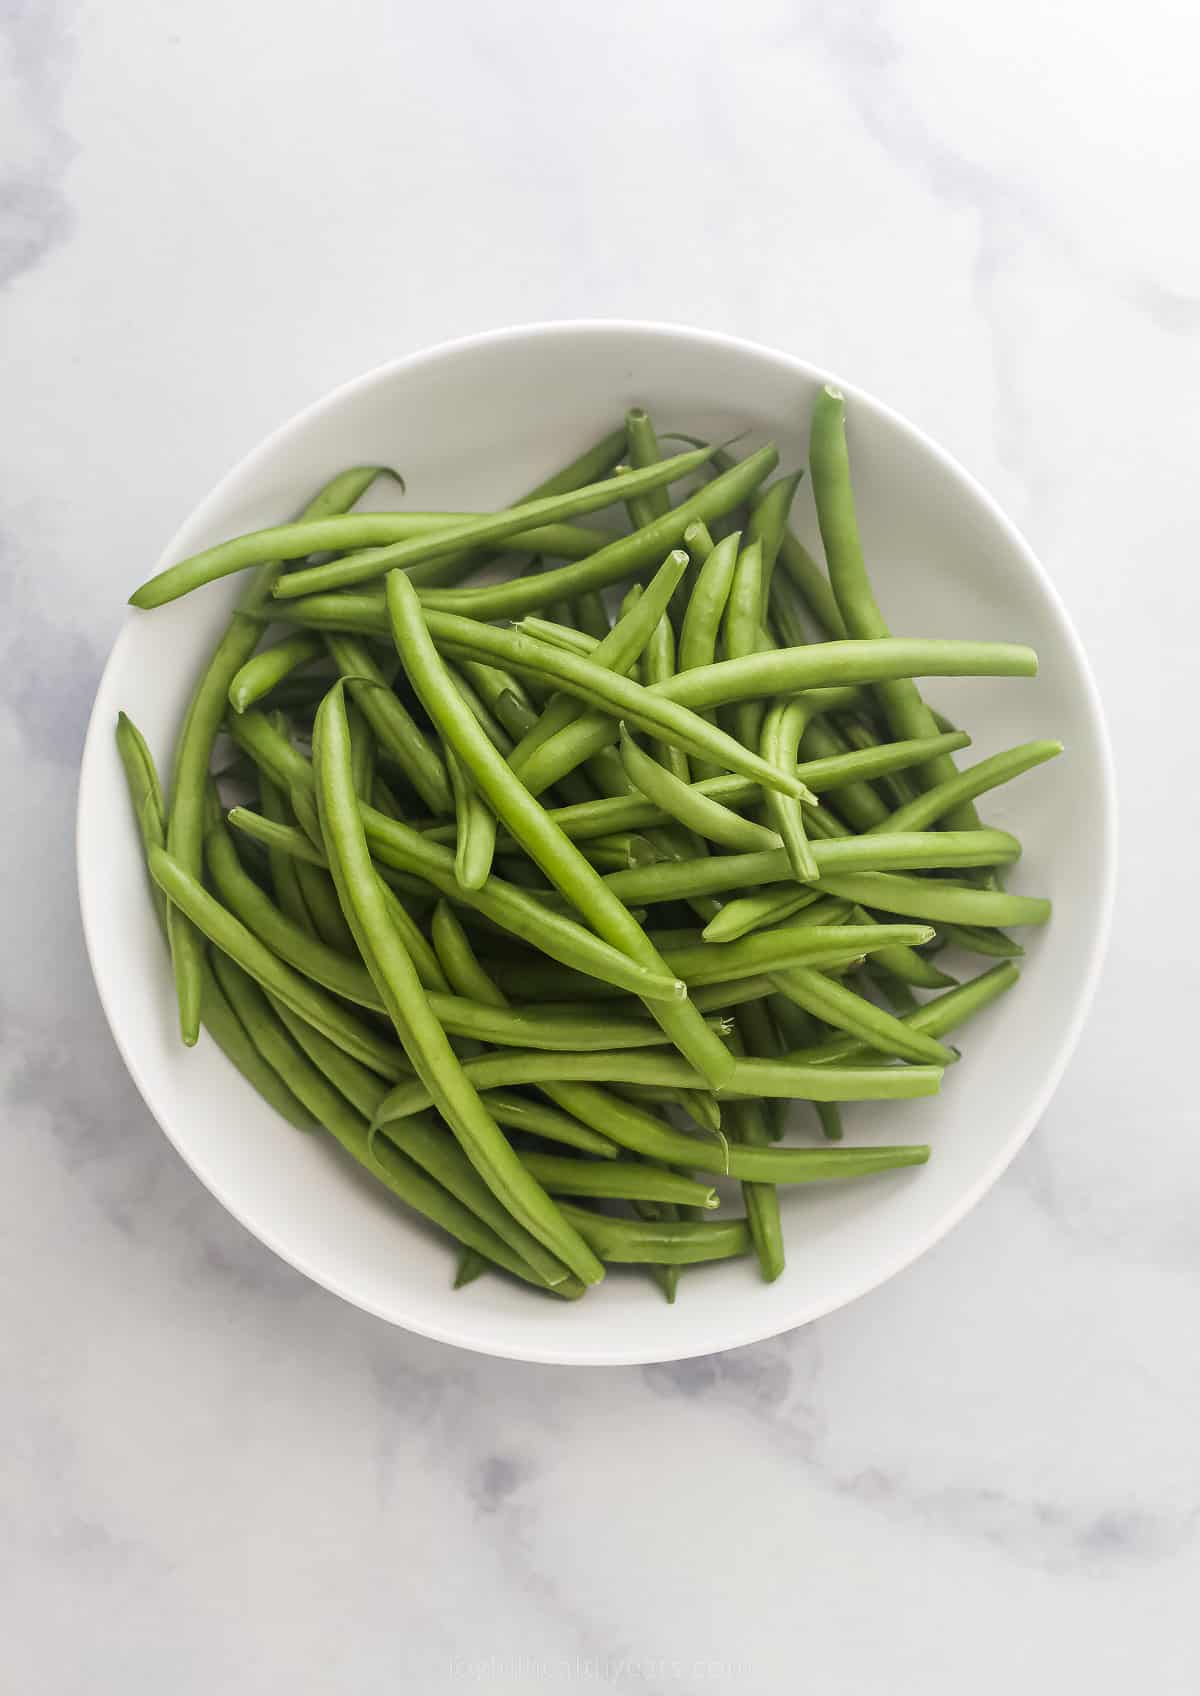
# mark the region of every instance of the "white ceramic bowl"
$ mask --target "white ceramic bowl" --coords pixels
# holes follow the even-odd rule
[[[208,1040],[189,1052],[178,1043],[170,970],[152,913],[112,732],[119,707],[136,719],[164,771],[192,682],[236,595],[230,579],[153,613],[132,613],[113,650],[99,689],[82,762],[77,861],[84,927],[97,984],[116,1042],[148,1106],[193,1171],[246,1228],[303,1273],[362,1308],[426,1336],[496,1355],[560,1363],[633,1363],[697,1355],[759,1340],[827,1313],[878,1285],[939,1239],[991,1186],[1033,1129],[1067,1062],[1091,997],[1106,939],[1116,863],[1113,782],[1101,711],[1083,651],[1051,584],[1020,535],[966,473],[906,421],[845,383],[860,523],[877,591],[897,633],[1019,640],[1037,646],[1039,679],[932,681],[928,696],[975,735],[973,758],[1034,736],[1060,736],[1067,755],[986,799],[986,818],[1019,833],[1026,848],[1012,887],[1055,898],[1053,924],[1027,936],[1023,982],[963,1032],[964,1056],[935,1100],[854,1107],[846,1113],[849,1141],[931,1141],[928,1166],[846,1184],[782,1191],[789,1266],[778,1283],[764,1287],[750,1261],[698,1268],[684,1275],[677,1304],[668,1307],[648,1276],[618,1271],[578,1305],[540,1299],[501,1276],[451,1291],[452,1251],[317,1136],[299,1135],[274,1116]],[[221,538],[288,516],[336,467],[373,461],[402,467],[414,508],[498,506],[611,428],[629,404],[644,403],[660,425],[722,439],[742,430],[779,442],[784,467],[805,463],[809,403],[826,373],[764,348],[705,332],[661,325],[588,322],[530,326],[472,338],[389,364],[341,388],[281,428],[224,478],[165,547],[160,566]],[[802,485],[797,520],[815,546],[810,497]]]

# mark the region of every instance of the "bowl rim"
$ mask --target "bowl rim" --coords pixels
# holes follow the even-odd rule
[[[795,1316],[781,1328],[776,1317],[755,1323],[753,1303],[746,1303],[747,1323],[729,1327],[711,1347],[687,1346],[669,1353],[619,1347],[577,1353],[569,1346],[548,1350],[463,1334],[422,1316],[400,1318],[306,1263],[275,1232],[250,1223],[239,1206],[180,1143],[152,1101],[150,1088],[114,1014],[101,972],[84,861],[86,829],[84,776],[112,728],[98,710],[107,678],[136,610],[129,608],[101,672],[85,735],[76,808],[76,883],[85,947],[98,998],[119,1054],[152,1118],[192,1172],[236,1222],[292,1268],[322,1288],[379,1319],[444,1344],[496,1357],[546,1365],[593,1366],[646,1364],[701,1356],[764,1341],[837,1311],[885,1284],[940,1242],[998,1181],[1039,1123],[1075,1051],[1096,992],[1111,933],[1117,880],[1118,818],[1114,756],[1098,687],[1084,645],[1050,576],[1021,531],[982,484],[958,460],[906,416],[862,388],[805,359],[748,338],[678,322],[619,318],[567,318],[520,323],[452,338],[374,366],[331,389],[283,421],[228,468],[202,500],[186,514],[161,551],[155,569],[179,555],[178,537],[223,503],[227,489],[313,421],[363,391],[426,365],[514,340],[623,333],[680,340],[767,359],[805,380],[835,384],[855,408],[870,412],[902,432],[964,487],[1021,557],[1042,591],[1078,670],[1102,774],[1100,850],[1104,861],[1099,902],[1089,950],[1069,1021],[1038,1094],[985,1169],[922,1235],[905,1244],[833,1304],[799,1302]]]

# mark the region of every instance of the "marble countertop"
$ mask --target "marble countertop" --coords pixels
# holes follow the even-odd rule
[[[0,1687],[51,1696],[108,1690],[181,1696],[532,1690],[914,1693],[1195,1691],[1200,1478],[1197,1437],[1200,1137],[1184,1074],[1198,986],[1193,856],[1163,857],[1167,830],[1195,843],[1198,793],[1184,745],[1199,606],[1200,303],[1193,20],[1178,0],[1147,0],[1131,30],[1110,6],[809,5],[393,6],[380,0],[134,5],[10,0],[1,9],[4,459],[0,746],[11,823],[3,833],[2,1086],[5,1175],[0,1191]],[[573,1372],[478,1359],[390,1330],[306,1283],[233,1224],[169,1149],[125,1076],[91,987],[74,899],[73,790],[87,711],[129,588],[200,493],[268,429],[332,385],[388,357],[504,322],[571,316],[663,317],[733,331],[807,356],[869,387],[949,446],[1017,518],[1048,565],[1084,637],[1109,708],[1124,796],[1121,890],[1110,960],[1084,1039],[1039,1132],[987,1200],[921,1263],[835,1317],[755,1348],[663,1368]]]

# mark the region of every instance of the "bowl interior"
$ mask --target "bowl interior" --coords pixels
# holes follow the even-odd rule
[[[1059,735],[1068,753],[985,801],[986,819],[1020,833],[1026,850],[1010,886],[1055,898],[1055,919],[1045,932],[1027,932],[1022,984],[963,1032],[964,1057],[934,1101],[856,1106],[846,1113],[848,1141],[930,1140],[935,1154],[927,1167],[843,1185],[783,1192],[789,1268],[775,1286],[763,1286],[748,1262],[689,1270],[673,1308],[644,1274],[618,1271],[579,1305],[538,1299],[499,1276],[451,1291],[452,1251],[354,1168],[325,1137],[299,1135],[274,1116],[207,1040],[188,1052],[178,1043],[169,965],[154,921],[111,729],[122,707],[142,728],[164,772],[192,682],[225,619],[237,585],[228,580],[153,613],[132,613],[116,644],[99,689],[82,765],[78,869],[85,930],[100,994],[118,1045],[149,1108],[197,1175],[245,1226],[297,1268],[361,1307],[423,1334],[486,1352],[547,1361],[613,1363],[675,1358],[754,1341],[823,1314],[876,1285],[931,1244],[986,1190],[1029,1133],[1059,1077],[1082,1019],[1103,950],[1113,871],[1112,785],[1103,726],[1084,656],[1051,586],[1018,534],[963,471],[893,413],[847,388],[853,468],[864,539],[878,594],[896,633],[1030,641],[1042,660],[1036,681],[933,680],[926,695],[975,736],[971,759],[1033,736]],[[777,440],[784,468],[805,463],[808,407],[823,374],[787,357],[710,334],[656,326],[588,324],[539,326],[455,344],[384,368],[340,390],[273,435],[222,482],[169,543],[162,564],[218,539],[290,514],[335,467],[377,461],[402,468],[414,508],[499,505],[612,427],[628,404],[646,404],[662,430]],[[802,485],[795,521],[815,547],[810,495]]]

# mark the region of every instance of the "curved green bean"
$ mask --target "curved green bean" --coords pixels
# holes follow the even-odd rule
[[[764,796],[767,815],[783,845],[793,877],[804,883],[812,883],[818,875],[818,867],[806,832],[801,805],[795,799],[768,790]],[[787,770],[795,768],[800,740],[811,713],[803,696],[771,706],[764,719],[760,749],[764,759]]]
[[[818,886],[827,894],[841,897],[870,908],[935,923],[943,922],[1007,926],[1044,923],[1050,918],[1051,902],[1044,898],[1018,896],[1004,892],[970,888],[931,878],[916,879],[882,871],[839,870],[822,873]],[[618,873],[613,878],[640,874]],[[974,832],[954,833],[971,836]]]
[[[927,828],[957,807],[1055,757],[1063,751],[1063,744],[1056,740],[1035,740],[1018,746],[984,759],[960,773],[930,788],[871,827],[877,833]]]
[[[945,1065],[952,1064],[956,1058],[954,1052],[923,1033],[912,1031],[899,1019],[856,994],[846,986],[810,968],[792,967],[772,973],[772,981],[783,995],[825,1023],[853,1035],[872,1049],[910,1061]]]
[[[343,634],[329,633],[326,638],[333,660],[346,681],[352,699],[371,724],[383,747],[393,756],[416,791],[434,813],[450,813],[454,807],[447,766],[395,694],[365,643]]]
[[[241,712],[271,692],[282,680],[320,656],[325,650],[324,644],[316,638],[299,632],[254,655],[242,665],[233,678],[227,691],[228,701],[236,712]]]
[[[550,571],[487,588],[421,592],[425,608],[480,619],[515,617],[586,590],[606,588],[635,574],[679,544],[688,526],[696,520],[713,520],[733,511],[774,468],[779,454],[770,444],[712,481],[652,523],[605,546],[586,559]]]
[[[1019,980],[1019,969],[1007,961],[984,972],[967,982],[940,993],[903,1018],[902,1022],[909,1028],[930,1037],[941,1037],[956,1029],[1014,985]],[[859,1059],[865,1052],[864,1045],[850,1035],[838,1035],[815,1045],[793,1051],[788,1058],[807,1064],[818,1065]]]
[[[371,860],[351,776],[349,738],[342,688],[339,684],[323,699],[314,728],[314,773],[322,828],[338,892],[365,959],[412,1064],[476,1170],[512,1215],[586,1284],[601,1278],[603,1269],[543,1191],[524,1172],[503,1135],[475,1091],[430,1006],[410,958],[391,922]]]
[[[448,744],[445,749],[445,762],[449,773],[455,808],[457,837],[455,859],[455,871],[458,881],[465,889],[482,889],[490,874],[496,839],[496,817],[487,805],[454,749]]]
[[[444,668],[430,635],[415,592],[400,573],[389,574],[387,590],[397,649],[413,689],[447,742],[463,760],[492,810],[540,868],[604,940],[653,972],[662,970],[662,963],[641,928],[622,903],[607,892],[604,883],[577,848],[548,819],[546,813],[507,764],[501,761],[446,681]],[[717,1085],[727,1075],[729,1052],[687,1001],[647,1000],[648,1009],[674,1043]]]
[[[320,988],[281,960],[165,851],[154,849],[149,856],[151,873],[170,901],[176,903],[202,934],[234,959],[248,975],[357,1059],[386,1078],[400,1078],[411,1070],[395,1046],[381,1039]]]
[[[690,784],[641,750],[622,725],[620,737],[621,756],[628,778],[656,812],[710,840],[741,851],[753,851],[781,846],[777,833],[739,815],[702,792],[701,788]],[[593,807],[610,803],[594,803]]]
[[[615,1263],[685,1265],[734,1258],[748,1253],[751,1242],[745,1220],[717,1222],[619,1219],[563,1202],[564,1211],[603,1260]]]

